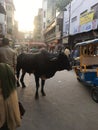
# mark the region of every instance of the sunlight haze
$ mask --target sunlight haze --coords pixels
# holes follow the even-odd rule
[[[37,15],[38,11],[38,9],[42,7],[42,0],[12,0],[14,1],[15,9],[15,18],[18,22],[19,26],[19,30],[22,31],[32,31],[34,27],[33,23],[34,17],[35,16]]]

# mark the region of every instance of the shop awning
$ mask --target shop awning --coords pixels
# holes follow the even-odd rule
[[[29,45],[42,47],[46,47],[46,44],[43,42],[29,42]]]

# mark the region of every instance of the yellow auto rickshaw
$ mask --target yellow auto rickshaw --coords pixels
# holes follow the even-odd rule
[[[78,55],[76,55],[77,54],[73,53],[73,58],[74,56],[74,54],[75,54],[75,56],[74,60],[75,62],[73,67],[76,75],[77,79],[78,80],[82,82],[84,82],[91,86],[92,87],[91,92],[91,96],[94,101],[98,103],[98,39],[92,39],[94,40],[90,40],[78,43],[75,45],[74,52],[77,52],[78,52]]]

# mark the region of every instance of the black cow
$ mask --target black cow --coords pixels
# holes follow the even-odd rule
[[[26,72],[30,74],[33,73],[35,77],[36,87],[36,91],[35,98],[36,98],[40,97],[38,95],[39,82],[39,78],[41,78],[41,92],[44,97],[45,95],[44,89],[45,79],[50,78],[58,71],[60,71],[65,69],[67,70],[71,70],[71,67],[69,61],[67,57],[64,53],[54,54],[52,54],[46,51],[47,50],[43,50],[41,51],[36,53],[28,54],[24,53],[20,54],[17,58],[17,68],[16,66],[17,77],[18,81],[19,79],[20,70],[22,69],[22,75],[20,79],[21,83],[22,83],[22,87],[26,87],[23,81],[24,77]],[[16,83],[19,85],[19,82]]]

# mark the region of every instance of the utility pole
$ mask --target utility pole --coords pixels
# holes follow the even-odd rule
[[[70,24],[71,12],[71,1],[69,4],[69,22],[68,33],[68,37],[70,34]]]
[[[70,0],[69,7],[69,20],[68,33],[68,44],[70,47],[69,43],[70,45],[70,27],[71,15],[71,2]]]

